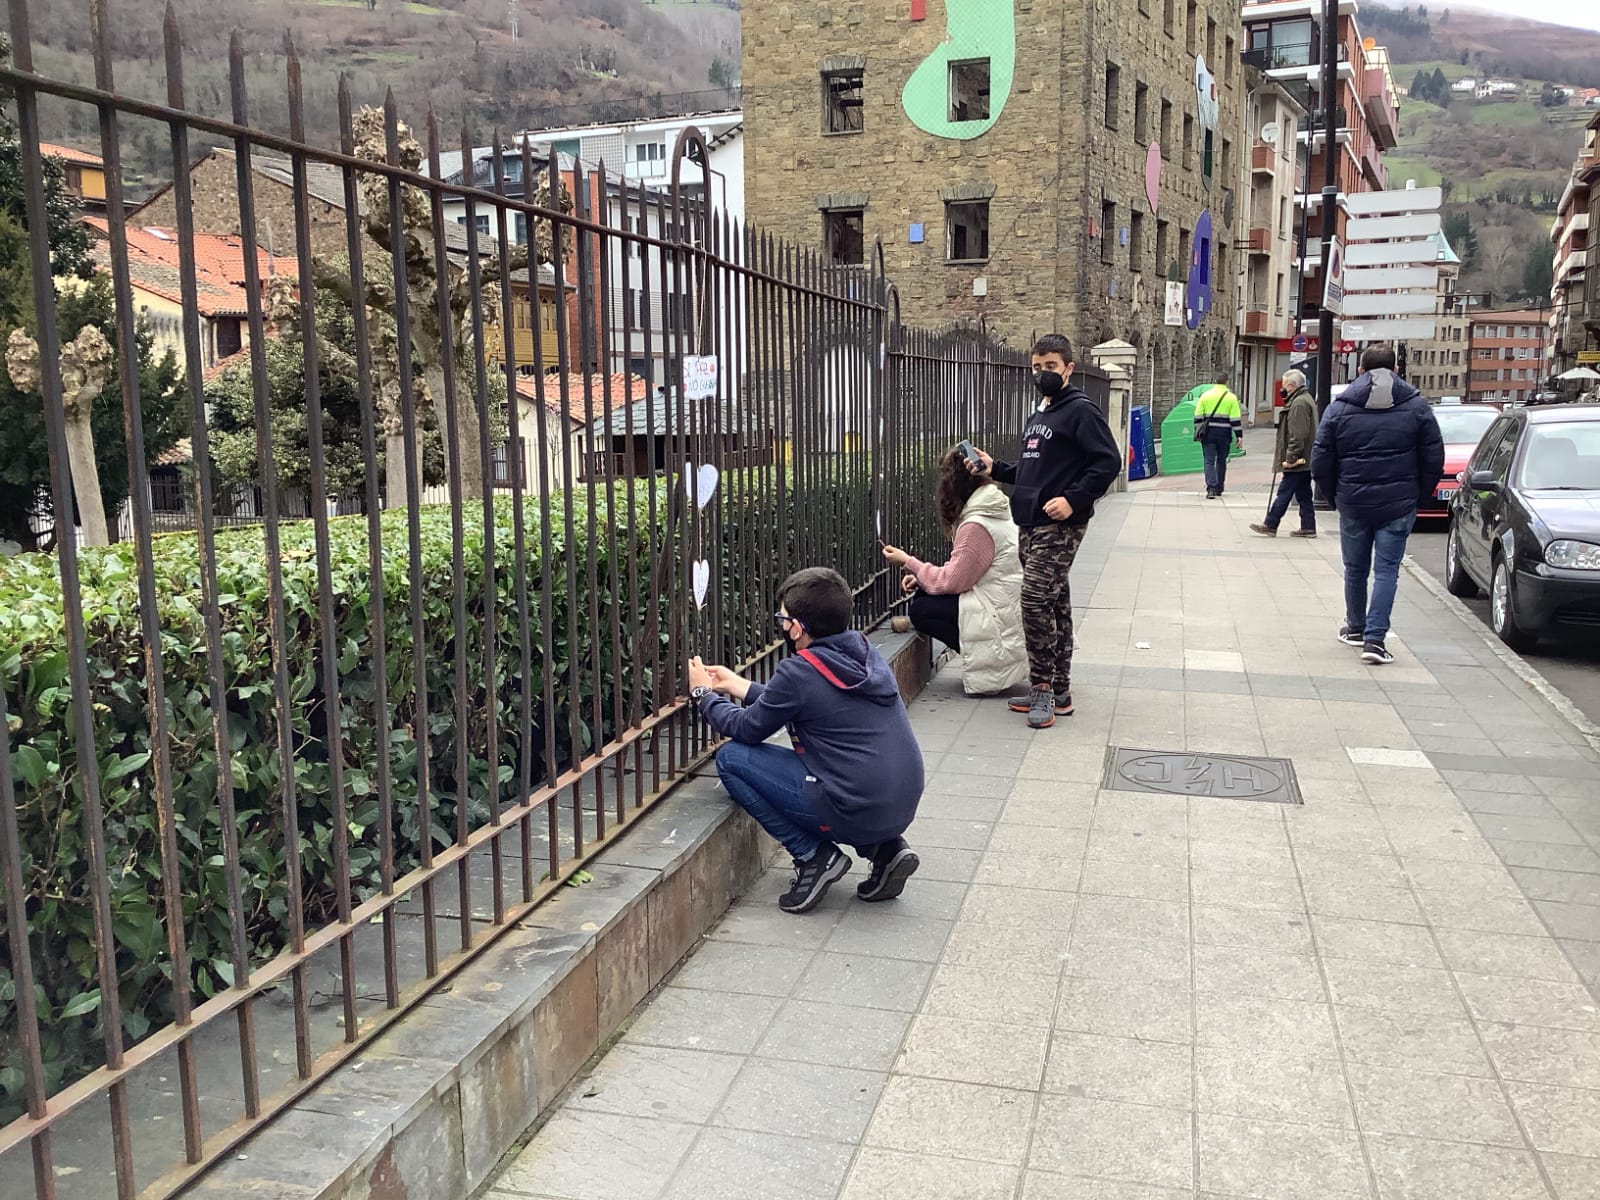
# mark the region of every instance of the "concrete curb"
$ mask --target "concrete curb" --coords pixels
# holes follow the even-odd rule
[[[772,861],[778,846],[722,792],[708,763],[683,780],[589,866],[589,882],[560,891],[290,1108],[257,1132],[184,1191],[189,1200],[462,1200],[494,1176],[504,1156],[554,1105],[565,1087]],[[907,702],[927,685],[934,663],[925,637],[874,633],[872,641],[889,660]]]
[[[1531,688],[1583,736],[1596,751],[1600,753],[1600,727],[1590,720],[1561,692],[1520,655],[1508,647],[1439,581],[1416,563],[1408,553],[1403,560],[1403,565],[1412,578],[1443,604],[1456,618],[1469,626],[1494,656],[1500,662]]]

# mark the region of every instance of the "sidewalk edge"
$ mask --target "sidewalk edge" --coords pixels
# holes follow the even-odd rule
[[[1541,674],[1519,654],[1509,648],[1439,581],[1417,564],[1409,553],[1403,560],[1407,572],[1457,618],[1467,624],[1496,658],[1545,700],[1557,713],[1577,730],[1596,751],[1600,751],[1600,727],[1586,717],[1570,699]]]

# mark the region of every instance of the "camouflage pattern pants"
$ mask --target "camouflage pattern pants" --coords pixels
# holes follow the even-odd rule
[[[1020,529],[1020,555],[1023,566],[1021,603],[1031,682],[1036,686],[1050,685],[1057,692],[1069,692],[1073,646],[1073,627],[1069,573],[1087,530],[1085,525],[1056,524]]]

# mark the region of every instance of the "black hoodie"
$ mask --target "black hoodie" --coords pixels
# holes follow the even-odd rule
[[[860,846],[888,840],[904,832],[914,818],[924,785],[923,760],[895,679],[886,662],[859,631],[848,631],[815,641],[808,650],[782,661],[768,684],[753,683],[742,706],[714,692],[701,699],[701,714],[716,731],[744,744],[759,744],[787,725],[795,750],[803,756],[813,801],[824,831],[833,841]]]
[[[1070,385],[1032,414],[1022,434],[1022,454],[1016,463],[994,461],[992,475],[996,482],[1012,485],[1011,504],[1012,520],[1020,527],[1047,526],[1056,523],[1043,509],[1050,499],[1064,497],[1073,508],[1066,525],[1085,526],[1093,514],[1094,505],[1110,488],[1122,470],[1121,452],[1099,407],[1082,390]]]

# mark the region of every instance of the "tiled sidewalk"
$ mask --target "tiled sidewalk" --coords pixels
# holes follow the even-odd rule
[[[1369,669],[1333,638],[1340,611],[1336,540],[1260,542],[1246,532],[1265,496],[1208,504],[1189,494],[1153,491],[1111,501],[1093,528],[1075,579],[1081,614],[1075,717],[1032,737],[1000,704],[963,699],[955,670],[944,671],[912,712],[929,764],[929,791],[911,835],[924,867],[896,904],[855,904],[852,873],[817,912],[797,919],[775,909],[788,872],[773,873],[722,922],[487,1194],[577,1200],[832,1200],[1176,1200],[1181,1197],[1275,1200],[1580,1200],[1600,1193],[1600,773],[1593,750],[1431,595],[1403,577],[1392,668]],[[1291,757],[1306,801],[1298,807],[1100,789],[1108,745]]]

